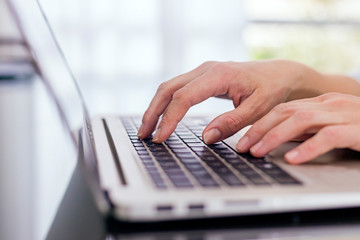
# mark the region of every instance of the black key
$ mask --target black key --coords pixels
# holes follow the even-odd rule
[[[266,162],[264,163],[256,163],[255,166],[263,170],[274,169],[280,169],[279,167],[274,164],[270,162]]]
[[[301,185],[301,183],[289,175],[285,176],[286,175],[281,176],[277,176],[272,178],[277,181],[279,183],[283,185]]]
[[[203,177],[209,175],[209,173],[204,169],[201,169],[197,170],[191,170],[191,174],[196,178]]]
[[[260,169],[268,175],[272,177],[285,175],[289,175],[283,171],[283,170],[278,167],[273,167],[275,168],[268,169],[264,168],[266,169]]]
[[[228,154],[221,153],[220,156],[225,159],[227,160],[228,159],[238,159],[239,158],[236,154],[232,153],[226,153]]]
[[[219,186],[217,182],[211,177],[211,175],[207,174],[209,175],[207,175],[200,177],[196,178],[200,184],[201,185],[205,187],[217,187]]]
[[[163,152],[167,151],[165,152],[169,151],[164,147],[166,146],[159,145],[161,146],[157,146],[149,147],[149,150],[152,152]]]
[[[255,176],[247,178],[255,185],[269,185],[271,184],[264,179],[264,178],[259,175],[260,176]]]
[[[152,159],[150,155],[140,155],[140,157],[139,155],[140,159],[144,160],[147,159]]]
[[[154,167],[155,165],[153,161],[152,160],[150,161],[142,161],[146,168],[147,167]]]
[[[202,145],[202,146],[195,147],[191,147],[192,150],[196,152],[210,152],[210,151],[206,146]]]
[[[190,142],[186,144],[191,148],[198,147],[202,147],[205,145],[199,141],[200,142]]]
[[[244,163],[236,163],[238,164],[233,164],[232,167],[233,167],[239,171],[242,172],[240,171],[252,170],[252,168],[246,164]]]
[[[177,133],[178,136],[182,139],[193,139],[194,137],[194,135],[189,132],[184,133],[186,132],[182,133]]]
[[[166,172],[169,177],[180,176],[185,176],[184,172],[182,171],[180,167],[175,167],[171,168],[163,168],[164,172]]]
[[[160,156],[155,159],[159,162],[170,161],[175,161],[175,158],[171,156]]]
[[[190,150],[186,148],[173,148],[175,149],[170,149],[175,153],[190,153]]]
[[[194,143],[201,143],[203,142],[196,138],[192,138],[190,139],[183,139],[185,143],[189,145],[189,144]]]
[[[193,187],[193,186],[186,176],[185,175],[181,176],[174,176],[172,175],[168,177],[170,178],[170,179],[176,188],[177,187],[181,188],[184,187]]]
[[[132,146],[137,147],[144,146],[143,143],[139,142],[137,142],[132,144],[134,145]]]
[[[212,168],[214,172],[216,172],[218,175],[223,176],[228,175],[226,174],[231,174],[231,171],[226,167],[219,167],[217,168]]]
[[[143,146],[135,146],[134,149],[135,147],[136,151],[146,151],[146,148]]]
[[[218,142],[220,143],[216,143],[208,145],[207,146],[213,149],[226,149],[229,147],[226,147],[226,145],[222,143]]]
[[[178,168],[178,164],[174,161],[166,161],[162,162],[159,162],[160,166],[165,169],[176,168]]]
[[[226,160],[226,161],[232,165],[239,164],[245,164],[246,166],[246,163],[242,160],[238,158],[229,158],[224,160]]]
[[[151,172],[157,172],[158,171],[156,166],[154,165],[145,165],[145,167],[149,172],[153,171]]]
[[[136,152],[139,154],[137,155],[148,155],[150,154],[146,151],[144,150],[140,150]]]
[[[245,184],[233,174],[229,174],[225,175],[221,176],[221,177],[228,185],[233,186],[245,186]]]
[[[219,161],[219,159],[213,155],[210,155],[206,156],[202,156],[202,158],[201,159],[206,162]]]
[[[209,156],[215,156],[214,154],[207,149],[206,148],[206,152],[205,150],[203,151],[196,151],[195,153],[201,158],[203,158]]]
[[[188,171],[192,171],[205,170],[205,169],[200,163],[196,163],[194,164],[187,164],[186,167],[190,170]]]
[[[266,163],[265,159],[263,158],[257,158],[248,153],[244,153],[246,154],[240,154],[241,157],[252,163]]]
[[[225,154],[233,154],[233,152],[231,150],[227,149],[213,149],[216,153],[220,155]]]
[[[207,165],[211,167],[212,168],[226,167],[225,166],[222,162],[221,163],[218,159],[218,161],[207,162]]]
[[[178,143],[180,144],[170,144],[172,145],[168,144],[168,145],[170,149],[173,149],[186,148],[186,145],[182,143]]]
[[[157,159],[157,157],[166,156],[170,156],[172,155],[168,152],[154,152],[152,153]]]
[[[244,169],[238,172],[242,173],[241,174],[247,177],[249,177],[262,176],[258,174],[255,170],[251,169]]]
[[[190,152],[186,153],[176,153],[176,156],[180,159],[185,159],[194,158],[194,155]]]
[[[188,164],[199,163],[199,160],[197,158],[193,157],[190,157],[186,158],[181,158],[180,160],[183,164],[187,165]]]

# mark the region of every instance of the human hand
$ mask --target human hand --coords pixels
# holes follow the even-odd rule
[[[295,62],[279,60],[273,60],[269,61],[265,61],[238,63],[234,62],[207,62],[193,70],[161,84],[144,115],[142,121],[142,125],[139,130],[138,135],[141,139],[150,135],[154,130],[162,114],[162,118],[152,141],[159,143],[165,141],[173,132],[190,107],[203,101],[211,97],[224,96],[232,100],[235,109],[219,116],[212,121],[205,129],[203,133],[203,138],[206,143],[209,144],[222,140],[232,135],[244,127],[251,124],[263,116],[276,105],[286,100],[289,96],[301,83],[300,79],[303,74],[304,66]]]
[[[305,135],[312,136],[296,147],[285,154],[286,161],[292,164],[297,164],[306,162],[335,148],[349,148],[353,150],[360,151],[360,97],[345,94],[335,93],[328,93],[314,98],[298,100],[280,104],[253,125],[236,146],[237,150],[241,152],[246,152],[250,150],[251,154],[257,157],[262,157],[282,144],[291,140]]]

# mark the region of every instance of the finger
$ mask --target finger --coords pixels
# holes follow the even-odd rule
[[[300,136],[296,137],[290,141],[297,142],[301,142],[306,140],[315,135],[313,134],[315,133],[306,133]]]
[[[306,162],[311,160],[335,148],[350,148],[359,151],[360,149],[360,142],[358,136],[360,129],[359,125],[334,125],[322,128],[318,133],[311,138],[285,154],[285,160],[292,164],[298,164]]]
[[[172,99],[166,109],[161,120],[158,128],[154,136],[153,142],[162,142],[166,140],[171,134],[175,129],[177,125],[185,115],[188,110],[192,106],[201,102],[211,97],[223,94],[225,94],[227,90],[227,86],[226,81],[218,81],[222,79],[220,73],[212,71],[208,71],[194,80],[190,82],[182,88],[175,92]]]
[[[266,111],[266,104],[259,102],[263,99],[261,91],[257,90],[251,95],[247,98],[235,109],[231,111],[225,113],[217,117],[208,124],[203,133],[203,138],[206,144],[211,144],[224,139],[232,135],[237,132],[244,127],[249,125],[259,118],[260,118],[262,113]]]
[[[248,152],[251,147],[258,142],[259,142],[262,137],[273,128],[282,122],[287,118],[300,109],[314,109],[318,108],[320,103],[315,102],[311,102],[307,100],[305,101],[294,101],[286,103],[281,103],[276,106],[267,114],[259,120],[252,125],[252,126],[245,134],[240,140],[236,147],[239,152]]]
[[[142,124],[138,132],[138,137],[144,138],[151,134],[154,130],[159,119],[170,102],[173,95],[176,91],[184,86],[188,83],[202,74],[208,70],[211,66],[215,64],[215,62],[206,62],[193,70],[185,74],[183,74],[161,84],[158,89],[148,108],[145,112],[142,119]]]
[[[289,141],[306,133],[310,129],[322,127],[330,124],[335,125],[346,123],[348,119],[346,114],[342,114],[331,112],[318,111],[310,110],[302,110],[296,112],[292,115],[266,133],[261,140],[250,149],[251,154],[257,157],[261,157],[267,154],[278,147],[284,143]]]

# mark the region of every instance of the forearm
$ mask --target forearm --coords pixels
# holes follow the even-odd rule
[[[356,96],[360,96],[360,83],[354,79],[348,76],[343,75],[323,74],[311,68],[301,64],[297,65],[298,77],[297,84],[287,99],[288,101],[298,99],[313,97],[330,92],[336,92],[355,95]],[[296,62],[292,64],[297,64]]]

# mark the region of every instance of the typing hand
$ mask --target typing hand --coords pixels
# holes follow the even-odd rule
[[[360,97],[337,93],[329,93],[313,98],[293,101],[280,104],[253,125],[239,142],[236,148],[241,152],[246,152],[250,150],[253,156],[262,157],[282,144],[295,138],[306,135],[313,135],[294,149],[285,154],[285,159],[292,164],[299,164],[310,160],[335,148],[349,148],[360,152]]]
[[[266,114],[276,105],[285,101],[288,97],[300,84],[301,69],[304,66],[294,62],[278,60],[264,61],[239,63],[233,62],[207,62],[187,73],[181,75],[161,84],[144,115],[142,119],[142,125],[139,130],[138,135],[141,139],[148,136],[154,131],[161,116],[162,117],[152,141],[159,143],[165,141],[173,132],[190,107],[203,101],[211,97],[225,97],[232,100],[235,109],[225,113],[215,118],[205,129],[203,133],[203,138],[206,143],[209,144],[222,140],[232,135],[244,127],[251,124]]]

